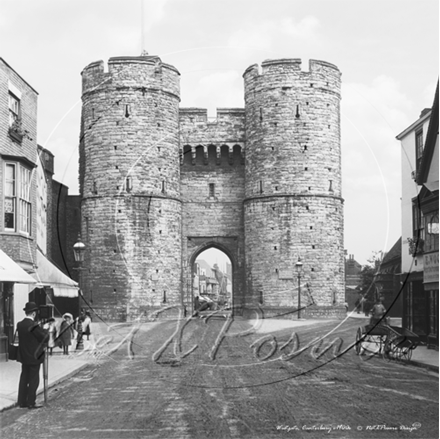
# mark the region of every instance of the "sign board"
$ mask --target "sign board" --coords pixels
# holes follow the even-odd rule
[[[424,266],[423,283],[434,283],[439,281],[439,252],[424,254]]]
[[[279,279],[289,280],[293,279],[293,275],[292,271],[288,270],[279,270]]]
[[[37,213],[36,218],[37,231],[36,238],[37,244],[43,254],[46,255],[47,251],[47,184],[46,179],[43,168],[40,163],[36,170],[36,179],[37,183],[36,188],[37,191],[36,206]]]

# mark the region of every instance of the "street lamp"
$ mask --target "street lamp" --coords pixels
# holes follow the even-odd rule
[[[81,236],[79,232],[77,241],[73,246],[74,255],[75,261],[79,263],[79,267],[75,267],[74,270],[78,270],[79,272],[79,286],[80,294],[81,296],[82,278],[82,271],[86,268],[82,268],[82,264],[84,261],[85,252],[86,248],[85,244],[81,241]]]
[[[78,235],[78,239],[76,243],[74,244],[73,248],[75,261],[78,262],[82,263],[84,260],[85,251],[86,247],[84,243],[81,241],[81,237],[79,233]]]
[[[300,285],[301,279],[301,272],[303,265],[299,256],[296,264],[295,265],[297,271],[298,283],[298,319],[302,318],[301,317],[301,310],[300,312],[301,306],[301,283]]]

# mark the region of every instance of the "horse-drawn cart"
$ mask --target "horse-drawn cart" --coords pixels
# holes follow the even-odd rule
[[[356,343],[355,347],[357,355],[362,355],[366,353],[370,355],[382,355],[384,359],[389,361],[393,359],[409,361],[412,356],[412,351],[419,345],[419,337],[414,333],[404,328],[392,326],[384,323],[375,325],[371,324],[358,328],[356,335]]]

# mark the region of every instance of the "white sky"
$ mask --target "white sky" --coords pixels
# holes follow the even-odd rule
[[[229,258],[226,254],[219,250],[215,248],[211,248],[202,252],[197,258],[206,261],[212,268],[216,264],[218,265],[219,269],[223,271],[223,273],[227,273],[226,264],[232,264]]]
[[[81,102],[81,70],[90,63],[116,56],[139,56],[143,47],[152,55],[159,55],[164,62],[174,65],[181,73],[181,107],[194,106],[209,108],[209,116],[215,116],[215,107],[243,107],[243,72],[250,65],[274,58],[302,58],[305,70],[310,58],[324,60],[337,65],[342,73],[342,136],[343,196],[345,200],[345,247],[362,265],[376,251],[388,251],[400,235],[400,144],[394,137],[416,120],[424,107],[431,107],[438,75],[438,0],[144,0],[143,8],[140,0],[0,0],[0,56],[39,92],[38,123],[38,143],[55,153],[56,179],[70,187],[70,194],[78,194],[77,181],[78,146]]]

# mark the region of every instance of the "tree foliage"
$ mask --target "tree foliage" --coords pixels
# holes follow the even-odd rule
[[[384,255],[380,252],[373,252],[372,256],[367,260],[368,264],[364,265],[360,274],[361,278],[361,282],[360,286],[361,288],[361,292],[366,299],[373,302],[375,299],[375,289],[373,281],[375,275],[380,268],[381,263]]]

